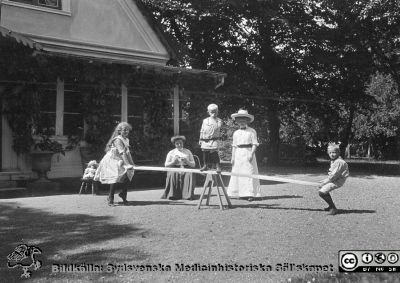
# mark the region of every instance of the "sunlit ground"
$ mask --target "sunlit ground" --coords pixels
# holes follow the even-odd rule
[[[329,216],[322,210],[326,205],[318,196],[316,188],[301,185],[264,182],[262,186],[264,197],[254,202],[232,199],[233,208],[221,211],[218,205],[218,198],[213,194],[209,205],[197,210],[197,201],[176,201],[160,200],[162,190],[130,191],[128,195],[129,206],[107,207],[105,195],[62,195],[0,200],[0,237],[2,241],[0,256],[6,264],[6,257],[21,243],[38,246],[43,252],[36,257],[44,264],[39,270],[32,272],[31,282],[190,282],[279,282],[283,281],[302,282],[336,282],[384,282],[386,275],[376,275],[368,277],[338,274],[338,250],[400,250],[399,223],[399,177],[368,175],[354,172],[343,188],[333,192],[333,198],[341,212],[335,216]],[[286,171],[272,172],[280,176],[295,179],[314,181],[320,180],[325,172],[314,170],[307,172],[291,169]],[[284,264],[333,266],[328,271],[315,273],[307,271],[277,271],[276,266]],[[0,267],[0,282],[19,282],[22,271],[20,267],[10,269],[4,263]],[[56,272],[58,264],[94,266],[102,266],[103,272]],[[248,271],[200,271],[196,267],[211,264],[247,266]],[[271,266],[272,270],[255,270],[254,266]],[[140,271],[141,265],[151,265],[153,270]],[[187,270],[176,270],[182,263]],[[196,188],[196,196],[200,195],[202,188]],[[119,264],[121,271],[114,270]]]

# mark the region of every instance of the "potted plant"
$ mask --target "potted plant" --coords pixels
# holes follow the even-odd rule
[[[31,152],[32,160],[32,170],[38,173],[39,180],[36,181],[48,181],[47,173],[51,168],[51,159],[54,154],[58,153],[64,155],[66,150],[70,149],[68,145],[65,149],[62,144],[56,141],[45,135],[41,135],[38,141],[34,142],[33,149]]]

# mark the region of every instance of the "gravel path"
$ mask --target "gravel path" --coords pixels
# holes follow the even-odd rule
[[[64,195],[0,200],[0,237],[2,241],[0,256],[3,262],[18,244],[25,243],[40,247],[43,253],[39,257],[43,262],[42,268],[33,272],[31,282],[206,282],[275,282],[286,281],[290,278],[308,276],[309,271],[275,271],[278,264],[329,265],[329,273],[337,273],[338,251],[348,249],[400,249],[399,177],[363,175],[359,174],[347,180],[346,186],[333,193],[333,197],[341,213],[335,216],[328,216],[322,209],[325,205],[318,196],[316,188],[290,184],[265,183],[262,187],[264,198],[255,202],[233,199],[233,209],[219,211],[217,196],[213,196],[209,206],[197,210],[197,201],[176,201],[160,200],[162,190],[129,191],[130,206],[107,207],[104,196],[78,195]],[[126,269],[152,264],[153,271],[127,270],[118,272],[64,273],[52,272],[53,264],[97,264],[105,269],[121,265]],[[196,271],[197,264],[202,265],[213,264],[247,266],[248,271]],[[18,282],[21,268],[9,269],[3,263],[0,267],[0,282]],[[324,176],[317,173],[290,173],[282,174],[282,177],[312,181],[319,181]],[[177,265],[187,265],[188,270],[176,271]],[[263,266],[268,270],[262,271],[253,270]],[[169,266],[173,271],[158,270]],[[196,194],[200,194],[200,188],[196,188]]]

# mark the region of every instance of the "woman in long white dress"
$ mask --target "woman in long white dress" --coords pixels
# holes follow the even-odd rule
[[[249,114],[246,110],[241,110],[231,115],[231,116],[239,126],[239,129],[235,131],[233,135],[232,152],[232,157],[231,161],[232,165],[232,173],[249,174],[258,174],[258,170],[255,152],[259,144],[257,138],[257,134],[255,130],[247,125],[254,120],[254,116]],[[227,192],[230,197],[234,197],[245,198],[249,201],[253,201],[257,197],[261,197],[260,183],[258,179],[246,177],[231,176]]]

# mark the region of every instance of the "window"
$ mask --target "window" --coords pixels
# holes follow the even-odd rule
[[[58,135],[71,136],[77,136],[81,135],[83,130],[82,98],[81,91],[74,89],[69,85],[63,88],[63,95],[57,94],[57,84],[50,84],[39,87],[40,101],[40,119],[35,130],[36,134],[42,134],[50,136]],[[57,124],[57,116],[61,116],[62,124]],[[59,102],[60,98],[63,102]]]
[[[143,97],[138,94],[128,94],[128,121],[132,126],[134,135],[142,136],[143,134],[143,110],[144,106],[143,101]]]
[[[8,0],[14,2],[18,2],[31,5],[49,8],[61,10],[62,8],[62,3],[61,5],[62,0]]]
[[[55,135],[56,121],[56,85],[50,85],[39,89],[40,101],[41,107],[40,116],[40,120],[37,126],[36,132],[50,136]]]
[[[64,102],[63,135],[66,136],[78,136],[82,134],[83,130],[83,124],[82,105],[83,101],[81,92],[67,89],[65,89],[64,96]]]

